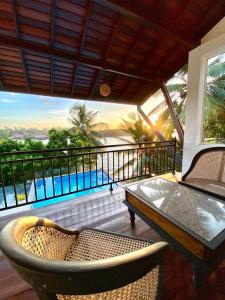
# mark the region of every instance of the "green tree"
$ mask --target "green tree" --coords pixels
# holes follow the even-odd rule
[[[56,129],[53,128],[48,131],[49,141],[47,147],[49,149],[66,148],[69,146],[69,139],[70,135],[69,130],[65,129]]]

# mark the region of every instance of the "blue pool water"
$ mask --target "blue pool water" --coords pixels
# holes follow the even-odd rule
[[[70,186],[69,183],[69,175],[62,175],[62,182],[59,176],[54,176],[54,184],[51,177],[43,179],[38,179],[36,182],[37,200],[45,199],[45,194],[44,183],[46,190],[46,197],[51,199],[44,201],[34,203],[32,207],[36,208],[45,206],[59,202],[76,198],[82,196],[91,194],[98,191],[109,190],[109,184],[112,180],[105,172],[100,169],[95,170],[82,173],[70,174]],[[66,195],[53,198],[54,196],[53,187],[53,183],[56,196],[70,192],[69,186],[71,188],[71,192],[75,192],[77,193]],[[107,185],[96,187],[97,188],[90,188],[92,187],[97,185],[101,185],[106,184]],[[114,189],[118,184],[112,184]],[[80,190],[89,188],[89,190],[79,191]],[[76,187],[78,191],[76,192]]]

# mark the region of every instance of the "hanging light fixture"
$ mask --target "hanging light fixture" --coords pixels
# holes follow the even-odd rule
[[[106,76],[104,71],[104,80],[102,84],[100,86],[100,94],[104,97],[108,97],[111,93],[111,88],[107,82]]]

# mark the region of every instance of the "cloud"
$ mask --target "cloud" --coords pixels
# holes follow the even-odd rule
[[[50,110],[49,113],[55,115],[64,115],[68,114],[68,110]]]
[[[9,99],[3,98],[5,99],[1,99],[1,102],[9,104],[17,102],[18,100],[13,99]]]

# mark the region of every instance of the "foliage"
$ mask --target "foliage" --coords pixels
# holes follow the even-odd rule
[[[149,127],[146,126],[143,120],[140,116],[139,114],[130,113],[128,116],[128,120],[126,119],[122,119],[122,123],[121,125],[124,131],[130,135],[134,143],[142,142],[153,141],[153,137],[154,137],[149,128]],[[125,140],[123,141],[130,142],[130,141],[126,139],[122,139]]]
[[[91,141],[96,145],[101,145],[100,140],[99,140],[102,136],[99,131],[100,127],[106,125],[107,124],[103,123],[96,122],[96,118],[98,113],[98,111],[92,111],[87,109],[86,104],[76,104],[71,107],[70,112],[70,118],[69,118],[72,125],[71,133],[77,135],[77,134],[82,137],[88,138]]]

